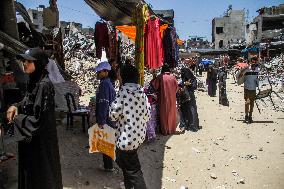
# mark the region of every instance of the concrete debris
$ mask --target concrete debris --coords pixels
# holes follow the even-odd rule
[[[165,180],[168,181],[172,182],[176,182],[176,180],[169,177],[165,177]]]
[[[104,187],[103,189],[113,189],[113,188],[105,186]]]
[[[186,186],[181,186],[180,189],[188,189],[188,187]]]
[[[215,188],[213,189],[226,189],[225,185],[221,185],[223,186],[218,186]]]
[[[212,179],[217,179],[217,176],[213,173],[211,173],[210,176]]]
[[[233,170],[232,173],[234,176],[238,176],[240,175],[236,172],[238,171]]]
[[[193,147],[192,150],[198,154],[199,153],[201,152],[197,149]]]
[[[250,159],[257,159],[257,156],[255,155],[247,155],[246,154],[245,159],[249,160]]]
[[[237,184],[245,184],[245,179],[243,177],[241,180],[240,178],[237,182]]]
[[[73,57],[76,57],[82,60],[83,59],[87,59],[90,57],[94,57],[94,53],[95,47],[93,36],[89,36],[85,35],[80,32],[75,32],[77,33],[72,34],[71,33],[69,37],[64,38],[63,43],[64,55],[65,60],[68,60]]]

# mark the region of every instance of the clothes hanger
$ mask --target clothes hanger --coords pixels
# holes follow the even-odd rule
[[[153,22],[157,17],[155,15],[151,15],[150,18]]]

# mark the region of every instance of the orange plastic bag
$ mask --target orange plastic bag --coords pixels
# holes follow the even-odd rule
[[[89,149],[89,153],[101,152],[102,153],[110,157],[114,160],[116,159],[115,152],[116,145],[115,144],[115,130],[109,126],[108,125],[104,125],[103,129],[100,129],[96,123],[95,125],[88,129],[89,139],[89,144],[90,148]]]

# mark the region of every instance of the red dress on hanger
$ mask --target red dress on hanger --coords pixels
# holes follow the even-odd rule
[[[155,20],[149,19],[148,19],[146,27],[145,38],[145,64],[148,68],[152,69],[156,69],[161,67],[163,64],[163,47],[161,35],[160,30],[160,19],[158,18],[153,19]]]

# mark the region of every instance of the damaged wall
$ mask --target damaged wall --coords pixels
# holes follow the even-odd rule
[[[215,49],[225,48],[229,45],[230,41],[240,40],[244,40],[245,38],[245,14],[244,10],[231,10],[228,15],[223,17],[215,18],[212,21],[212,41],[215,45]]]

